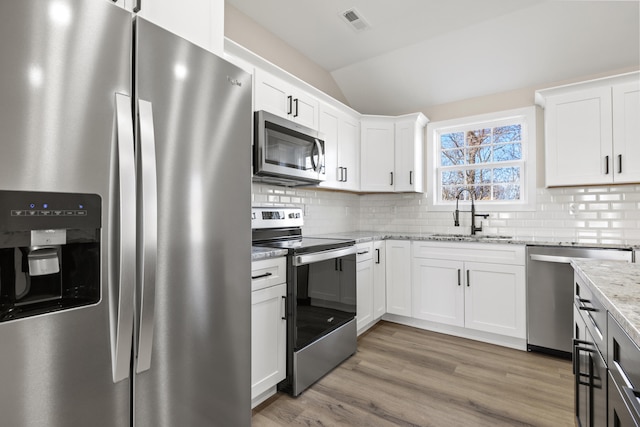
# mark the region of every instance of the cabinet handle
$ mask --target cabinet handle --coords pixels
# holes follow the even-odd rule
[[[470,270],[466,270],[467,287],[470,287]]]
[[[290,115],[292,114],[293,103],[293,99],[292,96],[288,96],[287,98],[288,102],[288,110],[287,114]]]
[[[139,12],[142,8],[142,0],[137,0],[135,5],[133,9],[134,14],[135,13]],[[117,0],[112,0],[115,2],[117,2]]]
[[[461,269],[458,269],[457,272],[458,282],[458,286],[461,286]]]
[[[609,155],[605,156],[605,174],[608,175],[609,173]]]
[[[618,157],[618,173],[621,174],[622,172],[622,154],[619,154]]]
[[[377,257],[376,264],[380,264],[380,249],[375,249],[376,251]]]
[[[390,172],[390,185],[392,186],[394,185],[393,172]]]
[[[294,100],[295,104],[295,112],[294,117],[298,117],[299,107],[299,100],[297,98]]]
[[[282,314],[281,318],[282,320],[286,320],[287,318],[286,314],[287,312],[287,306],[286,301],[287,303],[287,298],[286,296],[282,296],[282,300],[283,304],[282,305],[283,309],[282,310]]]
[[[412,185],[413,185],[412,175],[412,171],[409,171],[409,184]]]
[[[339,260],[339,271],[343,271],[343,261],[341,257]]]
[[[594,312],[598,311],[597,308],[592,307],[588,307],[584,304],[587,303],[591,303],[591,301],[587,299],[583,299],[576,296],[576,306],[577,304],[579,310],[587,311],[590,312]]]
[[[368,253],[368,250],[364,250],[366,251],[358,252],[357,251],[357,255],[363,255]]]
[[[344,180],[344,168],[342,167],[338,167],[339,172],[338,177],[338,182],[343,182]]]
[[[256,279],[268,277],[272,275],[271,271],[257,276],[251,276],[251,279],[254,280]]]
[[[343,170],[344,168],[344,178],[343,182],[347,182],[348,178],[348,168],[344,167]]]

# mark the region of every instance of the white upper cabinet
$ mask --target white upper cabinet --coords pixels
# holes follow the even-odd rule
[[[254,87],[255,93],[254,106],[254,110],[265,110],[284,118],[288,119],[315,130],[318,130],[319,110],[319,101],[312,96],[279,78],[257,67],[255,73]]]
[[[424,115],[419,114],[407,117],[396,121],[395,126],[395,174],[394,181],[395,191],[402,192],[423,192],[424,176],[423,177],[424,147],[424,131],[427,121]]]
[[[360,175],[359,171],[360,131],[359,118],[355,117],[321,102],[319,116],[319,130],[325,140],[325,167],[327,178],[320,186],[326,188],[341,189],[355,191],[359,190]]]
[[[367,117],[363,117],[361,124],[361,189],[364,191],[387,192],[394,191],[394,124],[392,119],[379,117],[373,118]]]
[[[545,108],[545,132],[546,186],[590,185],[640,182],[640,99],[640,73],[635,72],[619,76],[543,90],[536,93],[536,102]]]
[[[420,113],[398,117],[364,116],[361,123],[361,187],[362,191],[387,192],[423,192],[423,176],[424,164],[423,158],[424,146],[424,128],[428,120]]]
[[[614,166],[613,175],[615,183],[633,183],[640,182],[640,82],[639,81],[613,86],[613,142]]]
[[[138,15],[186,39],[195,44],[220,56],[224,55],[224,0],[183,0],[179,1],[167,0],[142,0],[141,8]],[[137,0],[123,0],[127,2],[125,7],[131,10],[131,4]]]

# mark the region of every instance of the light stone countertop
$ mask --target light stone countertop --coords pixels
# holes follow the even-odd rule
[[[597,297],[635,343],[640,347],[640,264],[621,261],[612,261],[572,259],[571,264],[578,275],[594,290]]]
[[[577,247],[594,248],[629,249],[640,248],[640,246],[632,243],[608,244],[601,244],[566,241],[551,241],[541,240],[531,237],[517,237],[494,235],[488,235],[480,233],[474,236],[467,234],[425,233],[391,232],[367,231],[354,231],[350,232],[331,233],[309,236],[310,237],[342,238],[355,240],[357,244],[377,240],[404,240],[427,241],[489,243],[494,243],[524,245],[547,246]]]

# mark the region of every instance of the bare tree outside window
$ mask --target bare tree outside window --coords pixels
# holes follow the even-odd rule
[[[439,167],[441,195],[443,201],[455,200],[461,189],[465,188],[472,192],[476,200],[491,201],[517,201],[521,199],[522,172],[523,163],[522,152],[522,122],[498,126],[485,126],[440,133],[439,138],[440,163]],[[469,198],[469,194],[465,192],[463,198]]]

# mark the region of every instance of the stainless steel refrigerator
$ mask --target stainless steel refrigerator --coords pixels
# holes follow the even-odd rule
[[[250,278],[251,76],[218,57],[104,0],[21,0],[0,3],[0,301],[0,425],[61,427],[86,426],[250,426]]]

